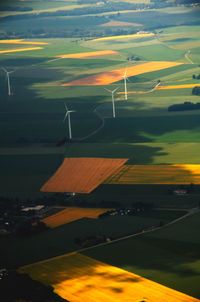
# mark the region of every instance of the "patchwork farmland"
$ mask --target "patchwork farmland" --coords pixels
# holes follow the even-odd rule
[[[23,265],[29,265],[20,269],[46,285],[51,285],[56,293],[71,302],[80,301],[119,301],[153,301],[181,302],[197,301],[200,297],[199,245],[198,232],[199,227],[200,173],[200,128],[199,109],[174,112],[168,111],[169,106],[187,103],[198,104],[200,80],[200,40],[199,5],[178,6],[172,1],[126,0],[103,1],[98,4],[85,1],[13,1],[6,5],[0,4],[1,15],[0,50],[0,182],[0,220],[1,232],[9,231],[8,235],[0,235],[0,265],[9,269],[16,269]],[[36,229],[37,221],[30,227],[28,235],[24,234],[21,206],[31,207],[35,205],[44,206],[36,215],[41,222]],[[74,251],[84,248],[76,243],[88,241],[88,237],[103,240],[102,245],[78,253]],[[17,205],[14,209],[14,218],[9,220],[5,213],[11,213],[12,204]],[[105,211],[107,216],[101,219],[96,217]],[[16,222],[17,229],[10,233],[13,226],[12,221]],[[113,104],[117,115],[113,119]],[[109,209],[115,209],[113,215],[109,215]],[[71,118],[66,110],[73,111]],[[185,193],[179,196],[176,191]],[[71,121],[71,138],[69,129]]]

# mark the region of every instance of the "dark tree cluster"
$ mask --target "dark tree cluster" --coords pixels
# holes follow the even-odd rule
[[[197,74],[193,74],[192,78],[194,79],[198,79],[199,81],[200,77],[200,74],[195,75]]]
[[[195,95],[200,95],[200,87],[199,86],[195,86],[192,90],[192,94]]]
[[[175,104],[168,107],[168,111],[180,111],[195,110],[199,110],[200,108],[200,103],[185,102],[182,104]]]

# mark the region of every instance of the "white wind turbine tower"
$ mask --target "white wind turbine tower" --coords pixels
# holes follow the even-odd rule
[[[7,83],[8,89],[8,96],[11,96],[12,93],[11,92],[10,78],[10,74],[14,72],[15,71],[8,71],[6,68],[2,67],[2,69],[6,74]]]
[[[65,116],[63,120],[64,123],[66,119],[68,116],[68,122],[69,134],[69,138],[71,141],[72,137],[71,122],[70,114],[73,112],[76,112],[73,110],[68,110],[68,109],[65,103],[64,103],[66,111]]]
[[[124,92],[125,100],[129,99],[128,98],[127,87],[127,81],[128,79],[127,74],[127,70],[125,70],[125,72],[123,76],[124,82]]]
[[[117,117],[116,116],[115,107],[115,103],[114,94],[117,90],[119,87],[118,87],[112,91],[108,89],[105,88],[105,90],[111,93],[112,97],[112,104],[113,114],[113,118]]]

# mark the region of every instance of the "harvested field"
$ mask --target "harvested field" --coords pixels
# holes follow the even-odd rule
[[[83,53],[65,54],[56,56],[58,58],[72,58],[83,59],[97,57],[105,56],[110,55],[117,55],[118,53],[117,51],[109,50],[104,50],[102,51],[87,52]]]
[[[125,70],[125,68],[121,68],[121,69],[105,72],[92,76],[90,76],[62,84],[62,86],[74,86],[95,85],[108,85],[121,80]],[[153,62],[148,62],[126,68],[127,76],[129,77],[149,72],[156,71],[176,66],[183,64],[183,63],[172,62],[166,61],[151,61]]]
[[[0,50],[0,54],[14,53],[17,52],[32,51],[44,49],[41,47],[33,47],[31,48],[24,48],[5,50]]]
[[[24,45],[28,44],[26,45],[48,45],[48,43],[46,42],[29,41],[26,41],[22,39],[17,39],[13,40],[11,39],[9,40],[0,40],[0,44],[11,44]]]
[[[192,88],[196,86],[198,86],[199,88],[200,84],[184,84],[182,85],[175,85],[163,86],[161,85],[156,88],[158,90],[163,90],[178,89],[185,89]]]
[[[98,38],[93,40],[91,40],[95,42],[100,41],[105,41],[126,39],[139,39],[141,38],[152,37],[156,35],[153,33],[142,33],[140,34],[135,34],[123,35],[113,36]]]
[[[107,183],[114,184],[188,184],[192,183],[196,184],[200,184],[200,164],[174,164],[172,165],[127,165],[123,168],[117,176],[117,174],[112,177],[108,179]]]
[[[94,259],[78,253],[73,253],[66,255],[20,268],[20,272],[27,273],[34,279],[39,281],[54,288],[54,292],[68,301],[73,302],[81,302],[85,301],[92,302],[102,301],[111,302],[121,301],[140,302],[144,301],[153,302],[157,301],[161,302],[197,302],[199,300],[185,294],[169,288],[135,274],[114,266],[98,261]]]
[[[123,166],[127,159],[122,159],[100,158],[65,158],[62,164],[53,176],[45,183],[41,189],[41,191],[46,192],[66,192],[85,193],[89,193],[93,190],[110,176],[121,167]]]
[[[98,218],[99,215],[107,211],[108,211],[108,209],[98,208],[84,208],[74,207],[70,207],[61,211],[46,218],[42,220],[48,227],[53,228],[75,221],[82,218]]]
[[[114,21],[110,21],[101,25],[103,27],[123,27],[138,26],[142,26],[142,24],[138,23],[126,22]]]

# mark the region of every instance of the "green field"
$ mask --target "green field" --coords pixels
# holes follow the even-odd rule
[[[199,252],[199,237],[197,233],[198,232],[200,215],[198,213],[187,218],[180,222],[165,228],[136,238],[132,238],[116,243],[101,247],[96,248],[86,252],[85,254],[101,261],[117,266],[155,281],[198,298],[200,297],[199,284],[200,281],[199,276],[200,271]]]
[[[85,238],[88,236],[105,235],[109,237],[116,238],[138,232],[142,231],[143,229],[147,229],[159,226],[160,222],[166,223],[179,217],[185,214],[187,211],[178,211],[155,210],[148,212],[148,215],[143,214],[134,216],[120,216],[101,219],[94,219],[84,218],[62,226],[58,227],[54,229],[50,229],[40,234],[28,237],[6,236],[0,238],[0,242],[2,247],[0,253],[0,262],[1,266],[5,266],[11,268],[20,266],[31,263],[65,253],[70,252],[76,249],[80,249],[80,247],[75,244],[74,239],[77,238]],[[12,252],[14,248],[15,253]]]

